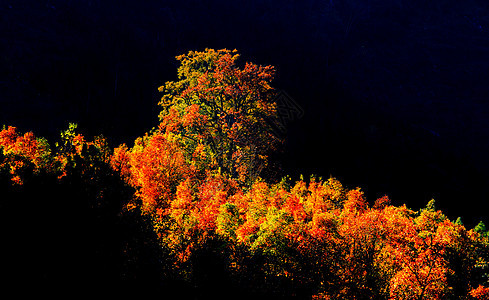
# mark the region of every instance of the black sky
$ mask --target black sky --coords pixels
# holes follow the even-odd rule
[[[279,72],[274,86],[287,92],[304,110],[304,116],[290,123],[283,164],[286,172],[294,177],[313,174],[336,177],[349,187],[361,186],[371,201],[387,193],[396,204],[405,203],[416,211],[434,197],[439,207],[452,218],[462,216],[465,223],[471,227],[482,219],[488,224],[489,142],[489,86],[487,82],[489,67],[489,2],[480,0],[412,1],[395,0],[255,1],[125,1],[121,0],[89,1],[37,1],[5,0],[0,3],[0,123],[17,126],[23,131],[32,131],[53,141],[69,122],[76,122],[87,135],[105,134],[114,146],[124,142],[129,143],[157,124],[159,94],[156,88],[167,81],[176,79],[176,55],[206,48],[237,48],[243,60],[276,67]]]

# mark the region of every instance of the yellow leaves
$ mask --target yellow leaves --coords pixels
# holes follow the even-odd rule
[[[296,196],[300,199],[306,197],[307,193],[307,183],[302,180],[298,180],[292,188],[291,191],[292,194]]]
[[[207,155],[205,147],[203,144],[199,143],[196,147],[192,155],[195,160],[205,160],[207,157]]]
[[[217,227],[216,232],[221,235],[233,240],[237,239],[236,231],[243,221],[240,217],[239,213],[238,208],[235,204],[231,203],[226,203],[221,205],[219,209],[219,213],[216,220]]]
[[[314,214],[326,212],[331,210],[335,208],[334,202],[332,200],[336,197],[335,192],[331,190],[328,186],[319,182],[314,181],[316,180],[311,180],[308,187],[307,192],[307,196],[301,201],[304,201],[304,209],[309,216]],[[304,190],[301,191],[304,193]]]
[[[280,255],[280,248],[286,241],[285,234],[287,231],[287,227],[291,222],[289,215],[280,210],[275,207],[269,207],[264,217],[259,220],[260,224],[258,229],[256,232],[256,238],[251,242],[250,248],[252,251],[260,249],[261,251],[275,255]]]
[[[327,190],[328,197],[331,201],[333,203],[337,206],[338,206],[344,202],[345,198],[345,190],[340,182],[336,179],[331,177],[326,181],[322,184]]]
[[[456,225],[447,219],[439,224],[434,235],[433,243],[445,247],[449,247],[447,246],[453,247],[457,246],[461,238],[462,226]]]

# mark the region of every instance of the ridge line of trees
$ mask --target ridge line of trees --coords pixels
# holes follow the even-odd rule
[[[273,67],[247,63],[238,66],[238,51],[205,49],[179,56],[178,80],[165,83],[159,90],[163,93],[159,126],[135,141],[131,148],[124,144],[112,150],[102,135],[90,141],[76,131],[76,124],[70,124],[53,150],[46,140],[35,137],[33,133],[19,133],[15,127],[4,127],[0,134],[0,182],[8,195],[1,205],[6,213],[21,207],[16,196],[27,191],[30,198],[41,185],[64,191],[53,198],[56,205],[67,205],[71,211],[60,209],[55,213],[79,216],[64,221],[76,223],[66,235],[91,233],[80,242],[75,238],[68,239],[80,247],[80,253],[97,253],[87,257],[91,266],[106,265],[108,269],[99,276],[129,274],[127,265],[138,246],[134,243],[121,250],[103,239],[118,226],[119,239],[133,221],[142,240],[155,242],[151,251],[159,257],[153,267],[161,268],[150,274],[163,278],[179,278],[202,285],[200,298],[224,291],[223,283],[255,294],[266,293],[276,296],[300,296],[318,299],[487,299],[489,292],[488,273],[489,237],[483,222],[471,230],[465,229],[460,218],[453,222],[436,209],[434,199],[419,211],[391,205],[387,195],[370,204],[360,189],[347,189],[336,179],[312,178],[295,182],[286,177],[276,179],[268,169],[277,166],[270,158],[284,140],[273,134],[274,122],[278,122],[275,91],[271,85],[275,72]],[[54,214],[37,203],[33,219],[42,224],[42,212]],[[107,262],[110,251],[124,252],[124,261]],[[116,216],[132,216],[123,225]],[[45,230],[53,230],[62,224],[50,224]],[[127,266],[123,271],[113,271],[121,265]],[[84,213],[90,216],[89,221],[82,221]]]

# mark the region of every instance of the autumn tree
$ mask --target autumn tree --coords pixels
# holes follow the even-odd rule
[[[275,91],[270,85],[275,73],[274,67],[247,63],[241,67],[236,63],[239,56],[236,51],[207,49],[202,52],[193,52],[179,56],[178,80],[165,83],[159,90],[164,93],[160,103],[162,108],[159,126],[135,141],[134,146],[130,148],[125,145],[116,148],[111,158],[111,166],[136,190],[135,197],[128,207],[140,209],[143,214],[150,217],[161,242],[181,263],[187,261],[193,251],[216,236],[216,232],[236,239],[237,224],[223,224],[234,219],[224,214],[233,212],[233,206],[226,202],[239,190],[236,186],[250,186],[262,173],[269,163],[269,156],[282,141],[271,131],[278,121],[275,101]]]
[[[204,51],[191,51],[187,54],[176,56],[180,64],[178,71],[178,81],[168,81],[158,89],[163,95],[159,103],[162,108],[159,129],[163,132],[171,132],[182,138],[187,156],[198,155],[206,158],[205,167],[219,170],[223,173],[244,183],[252,183],[267,166],[271,151],[276,150],[281,141],[273,132],[273,127],[277,125],[277,107],[274,101],[275,91],[271,84],[276,70],[271,66],[262,66],[248,62],[241,68],[237,63],[239,56],[236,51],[207,49]]]

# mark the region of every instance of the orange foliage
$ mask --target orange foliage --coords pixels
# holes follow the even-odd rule
[[[268,165],[268,156],[280,141],[272,134],[270,121],[277,115],[270,83],[275,73],[274,67],[246,63],[242,69],[236,66],[236,51],[207,49],[203,52],[190,52],[179,57],[178,81],[167,83],[159,89],[165,93],[160,103],[163,108],[158,128],[135,141],[132,149],[124,144],[109,153],[106,140],[100,137],[88,142],[84,136],[75,132],[75,123],[62,133],[54,155],[45,140],[36,138],[32,133],[19,134],[15,127],[4,128],[0,133],[0,172],[15,184],[22,185],[27,174],[43,171],[54,173],[61,180],[71,174],[84,175],[87,182],[96,181],[98,173],[116,172],[136,191],[127,208],[137,208],[149,218],[162,246],[172,254],[177,267],[182,267],[200,249],[218,244],[218,252],[226,253],[230,269],[242,273],[255,258],[266,282],[277,280],[310,287],[318,299],[489,299],[489,288],[483,285],[489,260],[489,238],[482,225],[478,230],[470,230],[449,220],[442,212],[435,209],[433,200],[422,210],[415,212],[404,206],[393,206],[387,196],[377,199],[371,207],[361,189],[346,189],[337,179],[319,180],[312,178],[307,182],[302,179],[292,184],[285,177],[280,183],[270,184],[260,178],[261,170]]]
[[[170,206],[170,202],[174,199],[176,190],[180,183],[186,179],[195,175],[196,171],[194,167],[186,162],[182,149],[179,146],[173,135],[168,134],[157,134],[136,140],[134,147],[129,152],[124,145],[116,149],[112,158],[112,165],[116,170],[120,170],[127,179],[129,183],[137,189],[137,195],[142,201],[142,212],[150,214],[166,209]]]
[[[453,275],[450,258],[447,254],[456,248],[459,252],[475,241],[463,226],[452,223],[442,213],[431,208],[422,210],[418,215],[404,206],[398,207],[390,205],[390,200],[386,196],[379,198],[371,208],[360,189],[347,190],[336,180],[332,178],[326,181],[312,179],[309,183],[299,180],[291,188],[286,181],[271,185],[263,181],[256,181],[249,189],[243,190],[236,180],[227,178],[219,174],[199,173],[190,160],[186,160],[182,147],[169,133],[156,133],[138,140],[132,150],[123,145],[114,151],[113,166],[127,177],[129,183],[138,189],[137,195],[142,201],[141,208],[144,213],[152,212],[155,228],[164,246],[169,249],[179,263],[187,261],[195,250],[205,246],[208,241],[218,239],[226,240],[228,249],[231,253],[245,249],[251,253],[261,253],[272,260],[262,267],[267,276],[281,276],[306,282],[312,280],[309,271],[319,278],[318,296],[334,299],[355,299],[361,295],[373,298],[377,297],[393,299],[444,299],[452,292],[448,278]],[[235,252],[231,263],[235,270],[240,270],[242,252]],[[475,266],[476,257],[470,258]],[[305,271],[305,264],[311,270]]]
[[[281,140],[272,133],[272,127],[277,121],[276,104],[273,99],[275,91],[270,85],[276,71],[270,66],[260,66],[248,62],[241,68],[237,66],[236,61],[239,56],[236,51],[207,49],[202,52],[191,51],[187,54],[176,57],[180,62],[178,73],[178,81],[167,82],[158,89],[165,94],[159,104],[163,107],[160,117],[159,131],[173,133],[181,137],[185,152],[190,155],[196,152],[200,154],[207,153],[205,168],[217,170],[243,183],[252,183],[267,165],[269,152],[276,149]]]
[[[266,165],[268,151],[274,148],[277,141],[260,115],[273,116],[276,108],[270,98],[272,89],[269,84],[274,74],[274,69],[248,63],[241,69],[234,64],[238,56],[234,51],[208,49],[204,52],[193,52],[180,56],[179,81],[168,82],[159,89],[165,93],[160,103],[163,108],[158,129],[151,134],[138,139],[130,150],[125,144],[115,149],[110,164],[137,190],[135,197],[141,201],[140,210],[151,217],[162,246],[173,254],[177,265],[187,262],[196,250],[206,247],[210,241],[218,241],[222,250],[229,254],[230,268],[236,271],[245,270],[250,257],[266,257],[258,268],[269,278],[284,278],[293,282],[314,286],[316,299],[441,299],[455,297],[483,299],[487,294],[487,288],[480,286],[474,290],[480,266],[486,264],[487,238],[452,222],[430,202],[426,208],[416,213],[405,206],[393,206],[387,196],[377,199],[371,207],[361,189],[345,189],[337,179],[298,181],[291,186],[287,179],[272,185],[258,178],[260,166]],[[455,270],[466,273],[467,279],[454,280]]]
[[[470,293],[470,295],[476,299],[480,300],[489,299],[489,288],[481,285],[480,285],[475,289],[473,289]]]
[[[4,159],[0,163],[0,168],[8,168],[11,175],[11,179],[13,183],[21,185],[23,184],[23,174],[30,164],[34,172],[38,171],[46,165],[47,163],[45,159],[48,154],[49,156],[50,151],[46,144],[38,141],[32,132],[28,132],[20,135],[15,127],[9,126],[9,127],[0,131],[0,149],[2,152]]]

